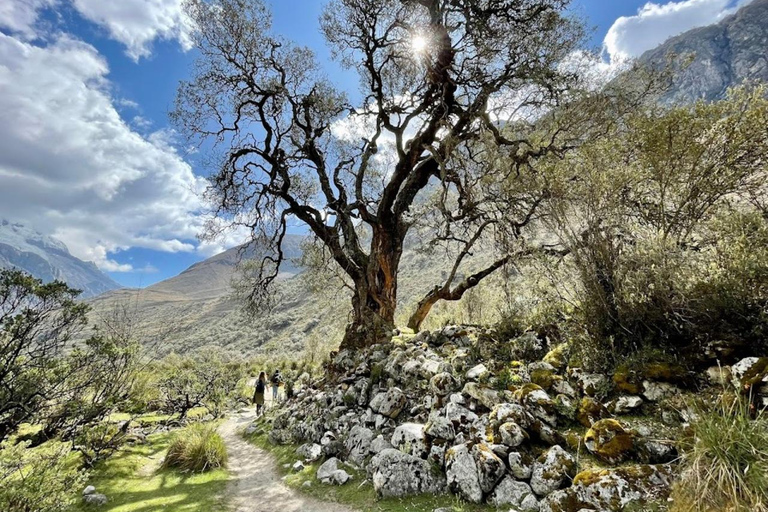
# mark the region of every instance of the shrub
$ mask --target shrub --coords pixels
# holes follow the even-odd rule
[[[729,403],[723,400],[713,410],[702,412],[693,425],[693,437],[685,448],[682,457],[682,476],[673,493],[675,512],[712,512],[726,510],[737,512],[768,512],[768,415],[764,412],[754,420],[750,417],[749,403],[741,399],[735,399]]]
[[[76,466],[68,456],[67,446],[61,443],[30,450],[27,442],[14,445],[6,443],[0,446],[0,510],[7,512],[63,512],[71,509],[77,502],[86,479],[86,473],[77,470]]]
[[[202,424],[193,424],[180,431],[173,440],[168,450],[163,466],[167,468],[171,467],[193,472],[202,472],[218,468],[226,467],[227,461],[227,454],[224,442],[213,426]]]

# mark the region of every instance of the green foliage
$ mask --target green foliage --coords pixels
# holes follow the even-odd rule
[[[164,359],[156,369],[160,376],[158,385],[167,412],[178,413],[183,420],[191,409],[201,406],[208,407],[215,416],[220,416],[225,408],[237,400],[238,385],[245,373],[245,367],[241,362],[225,361],[213,354],[205,353],[183,358],[174,353]]]
[[[555,290],[575,306],[562,325],[574,347],[574,355],[588,366],[609,368],[647,344],[687,355],[701,354],[701,345],[712,339],[764,344],[768,301],[768,264],[765,260],[767,219],[748,203],[762,183],[768,151],[768,142],[762,134],[768,130],[768,104],[762,88],[734,90],[726,101],[665,109],[655,108],[638,111],[610,137],[587,145],[554,165],[552,194],[548,206],[550,226],[560,237],[566,259],[557,258],[550,267]]]
[[[80,499],[80,493],[87,475],[73,464],[66,445],[59,443],[33,450],[29,449],[29,443],[25,442],[17,444],[3,443],[0,447],[0,510],[7,512],[66,512]]]
[[[768,416],[764,413],[753,420],[748,402],[738,397],[729,402],[723,399],[713,410],[702,411],[692,425],[693,436],[684,447],[681,463],[681,479],[674,488],[674,512],[714,512],[724,510],[739,512],[765,512],[768,508]]]
[[[70,338],[85,325],[87,306],[74,302],[79,292],[58,281],[46,284],[20,271],[14,270],[0,270],[0,441],[6,438],[22,423],[35,419],[50,403],[66,384],[70,373],[63,358],[65,345]]]
[[[223,440],[211,424],[193,424],[178,432],[169,446],[164,463],[165,468],[176,468],[192,472],[202,472],[227,467],[227,451]]]
[[[116,424],[104,421],[98,423],[85,425],[79,431],[73,441],[74,448],[82,454],[85,467],[93,467],[95,463],[108,457],[118,450],[125,440],[125,431]]]

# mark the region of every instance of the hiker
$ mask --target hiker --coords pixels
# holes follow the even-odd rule
[[[271,379],[272,391],[273,401],[278,403],[278,395],[279,387],[283,381],[282,375],[281,375],[279,370],[280,369],[276,370]]]
[[[265,394],[267,381],[266,373],[263,371],[261,371],[256,382],[254,395],[252,400],[256,407],[257,416],[262,414],[263,412],[265,400]]]

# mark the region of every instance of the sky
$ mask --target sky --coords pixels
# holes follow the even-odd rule
[[[201,197],[210,170],[203,165],[205,150],[189,147],[167,119],[179,81],[185,79],[196,56],[189,37],[190,27],[181,7],[182,0],[0,0],[0,219],[17,222],[62,240],[76,257],[92,262],[123,286],[143,287],[177,274],[189,266],[243,241],[235,233],[213,241],[199,241],[206,215]],[[693,0],[645,2],[640,0],[573,0],[571,10],[593,28],[589,45],[603,56],[594,66],[603,73],[688,29],[717,22],[750,0]],[[324,0],[273,0],[274,31],[313,49],[336,85],[353,93],[358,85],[356,76],[333,62],[317,27]]]

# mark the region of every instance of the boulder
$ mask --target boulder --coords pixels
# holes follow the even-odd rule
[[[516,391],[515,396],[522,406],[534,417],[552,426],[556,426],[557,420],[555,404],[545,390],[536,384],[526,384]]]
[[[511,506],[514,510],[522,512],[538,512],[539,508],[539,504],[537,499],[530,486],[524,482],[517,481],[510,476],[505,476],[499,483],[487,499],[488,503],[497,507]]]
[[[483,493],[480,482],[477,465],[474,458],[465,444],[454,446],[447,450],[445,457],[447,482],[452,492],[460,496],[467,501],[474,503],[481,503],[483,498]]]
[[[332,472],[329,477],[327,482],[323,483],[329,483],[335,485],[343,485],[352,478],[345,470],[338,469],[338,470]]]
[[[429,419],[424,431],[429,438],[450,441],[452,441],[456,436],[454,425],[449,419],[442,415],[438,414],[432,414]]]
[[[556,445],[540,456],[533,466],[531,478],[531,487],[536,494],[540,496],[545,496],[562,487],[575,473],[576,467],[576,463],[575,459],[558,445]]]
[[[663,399],[671,397],[680,393],[680,389],[671,384],[664,382],[659,382],[644,380],[642,384],[643,390],[642,396],[647,400],[653,402],[657,402]]]
[[[292,466],[292,471],[295,473],[302,471],[305,467],[302,461],[296,461]]]
[[[644,403],[641,397],[628,395],[630,396],[619,396],[611,405],[611,409],[614,414],[626,414],[640,407]]]
[[[549,363],[542,361],[539,361],[528,364],[528,371],[530,378],[530,382],[538,385],[544,389],[549,390],[555,382],[556,372],[554,367]]]
[[[471,454],[475,461],[481,490],[486,494],[491,491],[505,474],[506,468],[504,463],[494,452],[491,447],[485,444],[477,444],[472,447]]]
[[[635,439],[635,434],[624,429],[621,423],[612,419],[603,419],[592,425],[585,435],[584,439],[584,443],[588,450],[599,459],[610,464],[617,464],[629,458],[634,449]]]
[[[542,500],[540,512],[580,512],[585,509],[606,512],[619,512],[631,508],[635,510],[646,510],[649,503],[665,501],[670,491],[671,472],[667,466],[640,465],[642,466],[628,466],[606,470],[587,470],[578,474],[570,488],[554,492]]]
[[[350,431],[345,444],[348,460],[358,465],[362,465],[369,453],[374,434],[370,429],[360,426],[355,426]]]
[[[499,435],[501,444],[514,448],[519,446],[526,440],[527,436],[524,430],[520,426],[513,422],[505,422],[499,428]]]
[[[337,471],[339,468],[339,462],[340,462],[337,458],[333,457],[323,463],[318,469],[316,473],[316,478],[321,481],[325,480],[329,480],[333,472]]]
[[[393,447],[389,441],[385,439],[383,435],[379,434],[376,438],[371,441],[370,449],[369,450],[371,454],[377,454],[386,449],[392,449]]]
[[[94,486],[90,485],[89,485],[83,490],[82,495],[85,496],[90,495],[96,493],[96,489]]]
[[[446,483],[442,474],[435,472],[428,462],[394,449],[386,449],[373,457],[368,467],[377,495],[381,497],[402,497],[421,494],[440,494],[444,492]]]
[[[419,458],[426,458],[428,451],[424,430],[424,425],[416,423],[404,423],[396,428],[393,434],[391,441],[392,446],[399,450]]]
[[[458,388],[458,382],[450,373],[444,372],[442,373],[438,373],[431,378],[429,384],[430,391],[437,396],[445,396],[457,390]]]
[[[321,445],[313,443],[308,443],[300,446],[296,451],[297,455],[302,458],[305,462],[314,462],[318,460],[322,456],[323,452],[323,448]]]
[[[518,452],[510,452],[508,456],[508,463],[510,472],[517,480],[526,480],[531,479],[533,467],[535,460],[528,453]]]
[[[374,396],[369,405],[373,411],[388,418],[396,418],[401,412],[405,406],[407,401],[406,395],[399,388],[393,387],[384,392],[379,393]]]
[[[83,501],[86,505],[90,505],[101,506],[108,504],[108,498],[103,494],[96,493],[92,493],[83,496]]]
[[[734,386],[742,392],[748,392],[756,385],[761,386],[768,383],[768,357],[749,357],[741,360],[731,367],[731,379]]]
[[[477,383],[469,382],[463,387],[462,393],[470,397],[483,406],[488,409],[492,409],[496,405],[502,402],[498,392],[492,389],[484,387]]]
[[[591,397],[584,397],[579,403],[576,413],[576,419],[582,426],[589,427],[595,422],[610,415],[606,407]]]
[[[475,366],[468,371],[466,375],[467,379],[472,380],[478,380],[486,376],[489,372],[486,366],[482,363]]]

